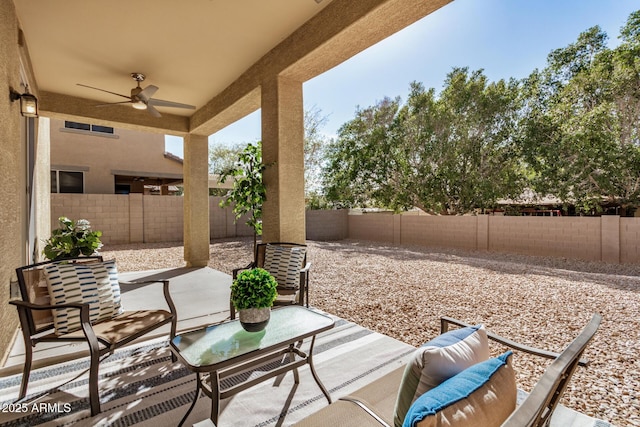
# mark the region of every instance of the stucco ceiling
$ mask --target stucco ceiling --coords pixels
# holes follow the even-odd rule
[[[147,78],[142,87],[152,83],[160,88],[153,97],[202,107],[275,46],[329,4],[332,0],[169,0],[50,0],[44,1],[14,0],[20,23],[24,33],[39,90],[103,102],[123,101],[116,96],[78,86],[80,83],[127,95],[135,85],[129,74],[133,72],[143,72]],[[193,114],[193,110],[158,107],[161,112],[187,116]]]
[[[27,79],[40,97],[41,110],[50,117],[90,120],[94,123],[179,135],[210,135],[260,107],[263,84],[282,78],[303,82],[337,65],[352,56],[453,0],[105,0],[13,0],[23,36],[21,54]],[[129,74],[136,72],[147,75],[142,87],[155,84],[159,89],[152,98],[193,105],[197,110],[157,107],[163,117],[158,118],[124,105],[95,108],[97,104],[124,101],[122,97],[77,85],[81,84],[128,96],[136,84]]]

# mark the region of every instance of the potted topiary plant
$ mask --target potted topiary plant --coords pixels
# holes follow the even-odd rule
[[[88,256],[93,254],[103,246],[99,238],[103,235],[100,231],[92,231],[88,220],[82,219],[74,221],[66,217],[59,217],[60,228],[53,230],[49,239],[45,242],[45,246],[43,252],[46,258],[50,260],[78,257],[82,255]]]
[[[239,319],[244,329],[249,332],[255,332],[263,330],[269,322],[270,316],[270,310],[277,296],[277,283],[274,277],[267,271],[261,268],[255,268],[240,272],[231,285],[231,300],[239,314]]]

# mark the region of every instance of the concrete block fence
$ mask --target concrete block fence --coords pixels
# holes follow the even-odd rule
[[[558,257],[615,263],[640,263],[640,218],[630,218],[617,216],[585,217],[497,216],[448,216],[364,214],[366,215],[348,215],[348,238],[370,240],[399,245],[413,245],[456,248],[460,249]]]
[[[615,216],[589,217],[525,217],[503,216],[450,216],[371,214],[351,214],[348,210],[306,211],[306,232],[308,240],[341,240],[345,238],[374,241],[396,245],[413,245],[571,258],[614,263],[640,263],[640,219]],[[71,194],[51,194],[52,229],[57,227],[57,217],[64,216],[74,219],[84,218],[91,222],[93,229],[102,231],[104,244],[117,244],[183,241],[183,198],[174,196]],[[253,231],[240,220],[236,225],[231,208],[219,208],[220,197],[210,197],[210,239],[252,235]]]
[[[183,198],[175,196],[145,196],[141,194],[117,195],[93,194],[51,194],[51,213],[52,229],[58,228],[58,217],[65,216],[75,220],[80,218],[89,220],[93,229],[103,231],[102,241],[106,244],[121,244],[183,241]],[[234,225],[234,215],[230,208],[219,208],[220,197],[209,197],[211,239],[253,235],[253,231],[241,221]]]

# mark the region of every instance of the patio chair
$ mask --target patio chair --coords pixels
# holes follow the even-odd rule
[[[292,305],[299,305],[309,307],[309,273],[311,266],[307,261],[306,245],[302,244],[282,242],[274,242],[272,243],[260,243],[256,245],[254,260],[246,266],[232,270],[232,274],[234,281],[240,271],[255,268],[264,268],[275,276],[278,285],[277,290],[278,296],[273,306]],[[230,301],[230,318],[235,319],[235,308]]]
[[[514,350],[552,360],[532,390],[517,407],[515,374],[509,361],[494,371],[496,375],[480,385],[479,378],[486,367],[484,361],[466,368],[460,366],[460,372],[419,397],[411,404],[411,408],[417,407],[416,411],[428,415],[429,419],[415,422],[398,417],[400,424],[404,421],[412,425],[439,425],[438,412],[449,411],[443,416],[452,426],[466,425],[513,427],[541,427],[548,426],[577,366],[586,366],[589,362],[580,358],[598,329],[602,319],[601,315],[595,313],[582,331],[560,354],[520,344],[487,331],[484,341],[491,340]],[[430,380],[428,370],[451,367],[456,364],[473,363],[471,353],[480,350],[482,340],[475,337],[483,335],[477,331],[469,335],[457,336],[451,334],[429,348],[433,356],[425,363],[419,379],[412,380],[413,373],[405,367],[398,368],[347,396],[343,396],[326,407],[295,424],[298,427],[318,427],[327,425],[386,427],[397,425],[395,413],[400,407],[401,398],[408,391],[409,399],[417,389]],[[448,317],[441,317],[441,333],[446,334],[450,324],[465,328],[479,328]],[[492,366],[501,366],[494,359],[485,361]],[[510,359],[509,352],[500,357]],[[428,405],[437,401],[437,408]],[[415,365],[412,361],[420,360],[414,357],[409,363]],[[430,393],[429,399],[422,399]]]
[[[103,356],[164,325],[171,324],[170,337],[174,338],[176,331],[176,309],[169,293],[169,280],[125,282],[118,281],[115,261],[103,262],[102,256],[90,256],[54,261],[47,261],[16,268],[17,277],[22,300],[15,300],[8,302],[17,307],[25,348],[25,361],[18,400],[23,399],[26,394],[32,363],[32,348],[41,342],[87,342],[90,351],[89,391],[91,414],[95,415],[101,412],[98,387],[98,366]],[[124,311],[120,303],[120,285],[154,283],[163,282],[164,297],[169,309]],[[172,361],[177,361],[172,354]]]

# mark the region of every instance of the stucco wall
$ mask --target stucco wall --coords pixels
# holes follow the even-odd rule
[[[0,96],[0,181],[3,185],[2,200],[0,207],[0,326],[0,366],[4,358],[4,353],[15,333],[18,324],[16,310],[8,304],[10,296],[10,283],[15,277],[14,269],[24,262],[24,248],[19,244],[22,240],[23,224],[21,220],[24,216],[24,198],[21,191],[24,187],[24,176],[23,151],[20,126],[22,122],[18,103],[11,103],[8,94],[10,87],[20,91],[18,40],[18,29],[13,2],[3,0],[0,4],[0,63],[0,85],[3,96]]]
[[[51,119],[51,162],[52,168],[64,170],[83,170],[85,178],[84,193],[107,194],[114,194],[115,187],[114,180],[114,171],[128,172],[132,175],[153,176],[159,174],[163,176],[167,174],[178,176],[182,175],[182,164],[174,160],[164,157],[164,135],[124,129],[115,129],[114,135],[69,130],[64,128],[64,121]]]

